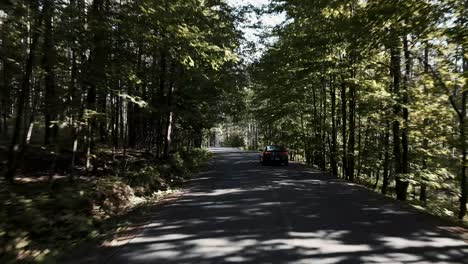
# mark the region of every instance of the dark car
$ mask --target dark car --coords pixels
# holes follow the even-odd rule
[[[260,157],[260,161],[263,165],[272,164],[283,164],[287,166],[288,164],[288,151],[282,146],[273,145],[269,145],[264,148],[262,152]]]

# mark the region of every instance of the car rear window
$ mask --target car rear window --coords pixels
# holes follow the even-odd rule
[[[286,149],[284,147],[280,146],[267,146],[266,149],[266,151],[285,151]]]

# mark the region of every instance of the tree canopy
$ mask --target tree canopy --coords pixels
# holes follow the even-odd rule
[[[422,204],[427,203],[427,196],[439,197],[449,193],[445,198],[453,205],[452,199],[459,199],[459,209],[452,208],[461,219],[466,213],[467,182],[466,177],[466,114],[467,68],[466,1],[450,1],[303,1],[272,1],[269,12],[286,12],[287,21],[276,28],[273,35],[278,40],[269,46],[265,54],[250,67],[252,97],[250,102],[252,114],[259,125],[264,143],[279,142],[288,145],[293,154],[307,162],[351,181],[363,182],[386,193],[393,190],[398,199],[406,200],[411,189],[414,197],[417,191]]]

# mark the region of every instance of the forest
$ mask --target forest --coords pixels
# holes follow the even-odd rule
[[[463,219],[466,215],[467,191],[467,140],[468,46],[467,1],[450,0],[446,1],[419,0],[415,1],[382,0],[366,1],[310,1],[289,0],[273,2],[265,12],[284,12],[288,19],[266,36],[275,39],[260,59],[249,65],[250,90],[247,96],[249,107],[249,120],[239,125],[249,137],[248,144],[254,146],[276,142],[286,145],[291,151],[291,156],[351,182],[357,182],[403,201],[407,200],[441,215]]]
[[[140,205],[158,199],[201,170],[211,155],[205,148],[211,145],[215,131],[226,131],[226,145],[257,150],[268,144],[281,144],[288,147],[291,160],[315,167],[329,174],[367,187],[441,216],[466,222],[468,191],[467,168],[468,30],[468,2],[461,0],[273,0],[263,8],[234,8],[223,0],[5,0],[0,3],[0,192],[0,260],[33,262],[50,261],[64,250],[85,240],[98,238],[126,222],[115,222]],[[247,19],[246,13],[265,14],[285,14],[286,20],[270,30],[263,30],[261,46],[245,39],[240,27]]]
[[[108,0],[25,0],[21,1],[2,1],[0,7],[0,158],[2,175],[0,225],[0,255],[23,258],[27,260],[45,258],[56,253],[44,245],[48,243],[60,245],[60,241],[72,242],[96,233],[96,227],[102,228],[105,218],[118,214],[133,196],[147,196],[155,191],[170,189],[173,183],[183,181],[183,176],[195,170],[208,156],[208,152],[200,150],[207,130],[228,115],[243,107],[240,94],[244,82],[241,73],[242,67],[237,52],[242,34],[236,29],[238,14],[223,1],[175,0],[158,1]]]

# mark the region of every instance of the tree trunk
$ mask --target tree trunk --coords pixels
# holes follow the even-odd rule
[[[402,106],[403,114],[403,118],[404,124],[402,130],[401,142],[402,144],[401,170],[402,176],[401,183],[398,189],[397,195],[399,195],[398,200],[406,200],[408,185],[409,187],[409,183],[406,178],[410,172],[409,153],[409,134],[408,130],[409,122],[409,113],[407,105],[409,104],[409,95],[408,97],[409,89],[409,82],[411,70],[411,60],[409,50],[407,37],[405,35],[403,43],[404,47],[405,65],[405,72],[403,86],[404,89],[402,97],[402,101],[403,107]]]
[[[76,159],[78,147],[79,139],[80,127],[76,127],[73,131],[73,141],[72,154],[71,167],[70,169],[71,171],[69,179],[70,181],[74,181],[76,179],[74,179],[76,164]]]
[[[321,145],[322,153],[321,158],[321,162],[320,167],[321,165],[321,170],[324,171],[326,170],[326,156],[327,152],[326,147],[326,137],[327,131],[326,127],[327,117],[327,99],[326,86],[325,79],[323,79],[322,82],[322,100],[323,104],[322,113],[322,128]]]
[[[422,204],[426,205],[427,201],[427,191],[426,180],[424,177],[421,179],[420,192],[419,199]],[[424,73],[427,74],[429,73],[429,49],[427,41],[425,42],[424,55]],[[425,170],[427,169],[427,155],[423,153],[422,164],[422,169]],[[423,140],[423,146],[422,146],[425,151],[427,151],[429,147],[429,142],[428,138],[425,137]],[[429,119],[425,118],[423,122],[426,128],[429,124]],[[425,93],[427,94],[428,93],[427,89],[425,89]]]
[[[349,92],[349,128],[348,143],[347,160],[348,164],[346,168],[346,177],[349,181],[354,182],[355,155],[354,157],[355,145],[355,119],[356,99],[356,95],[355,86],[353,83],[350,87]]]
[[[367,162],[369,142],[370,126],[371,118],[367,118],[367,123],[364,134],[364,144],[361,144],[361,128],[359,131],[359,142],[358,146],[359,151],[358,168],[357,173],[358,177],[360,176],[362,169],[363,165]],[[359,119],[359,127],[361,127],[361,122]],[[361,150],[361,145],[363,145],[362,149]],[[380,157],[379,160],[381,160]]]
[[[169,157],[169,153],[171,149],[172,137],[172,132],[174,120],[174,111],[173,107],[174,103],[174,99],[173,94],[175,90],[175,81],[173,80],[174,76],[174,71],[171,75],[167,98],[167,114],[166,118],[167,120],[165,130],[165,135],[164,150],[163,155],[164,159]],[[175,67],[171,67],[173,72],[174,70],[175,72]]]
[[[44,95],[45,103],[45,133],[44,144],[49,146],[51,138],[55,143],[57,140],[58,124],[53,124],[52,121],[57,121],[57,108],[59,104],[57,98],[57,94],[55,82],[55,74],[54,70],[55,64],[55,50],[53,36],[53,28],[52,21],[54,10],[54,0],[45,0],[43,8],[45,29],[44,36],[44,55],[43,59],[45,91]]]
[[[466,124],[467,106],[468,88],[466,83],[464,89],[461,95],[461,109],[459,117],[460,143],[461,152],[462,156],[461,158],[460,179],[460,190],[461,192],[458,219],[462,220],[466,214],[467,210],[466,205],[468,201],[468,184],[467,180],[466,169],[468,165],[467,156],[465,128]],[[463,59],[463,74],[467,80],[468,78],[468,61],[465,56]]]
[[[376,171],[376,177],[375,177],[376,179],[372,189],[375,190],[377,187],[380,180],[380,169],[379,167]]]
[[[343,80],[341,87],[341,107],[342,127],[342,142],[343,146],[342,147],[342,177],[345,178],[347,177],[347,164],[348,166],[347,159],[347,150],[346,145],[347,139],[346,135],[347,111],[347,109],[346,86]]]
[[[98,110],[97,106],[98,86],[101,90],[105,85],[105,70],[107,51],[105,44],[106,41],[105,36],[105,29],[104,31],[102,20],[104,16],[104,0],[93,0],[89,16],[91,30],[93,33],[92,42],[93,46],[90,52],[87,68],[88,87],[87,91],[86,104],[87,110],[96,111]],[[92,112],[88,112],[89,116],[87,118],[88,125],[87,152],[91,152],[91,149],[94,148],[94,140],[95,130],[102,121],[98,121],[97,116]],[[89,164],[90,160],[88,156],[87,161],[87,169],[89,169]]]
[[[391,71],[393,79],[393,94],[397,97],[396,102],[393,107],[394,118],[393,125],[393,148],[394,164],[395,180],[396,184],[395,189],[397,196],[397,200],[406,200],[406,192],[407,184],[403,180],[401,175],[403,171],[402,166],[401,148],[400,131],[400,123],[399,119],[401,112],[401,107],[400,82],[401,78],[400,57],[400,46],[399,38],[395,37],[395,42],[391,48]]]
[[[389,177],[390,167],[389,169],[390,163],[390,122],[387,118],[386,123],[385,132],[383,146],[384,144],[384,152],[383,173],[383,180],[381,189],[381,193],[385,195],[387,194],[387,190],[389,182]]]
[[[331,145],[331,153],[330,157],[331,169],[333,176],[338,176],[338,163],[337,156],[338,158],[337,145],[337,140],[336,119],[336,93],[334,84],[332,79],[330,77],[330,87],[331,105],[332,127],[332,133],[331,138],[332,136]]]
[[[160,113],[158,113],[155,117],[157,121],[156,128],[157,133],[156,136],[156,149],[157,157],[159,157],[162,151],[163,123],[160,103],[161,103],[164,95],[164,91],[166,86],[167,62],[167,53],[163,50],[160,54],[160,61],[159,84],[159,89],[156,95],[156,100],[154,106],[159,108]]]
[[[11,65],[6,58],[3,61],[3,69],[2,73],[3,85],[1,88],[0,94],[1,102],[1,116],[2,120],[0,125],[2,133],[3,134],[6,139],[8,135],[8,126],[7,121],[12,98],[11,97],[11,84],[10,86],[11,80],[10,69]]]
[[[23,116],[26,112],[30,94],[30,81],[33,70],[33,66],[35,58],[37,45],[39,37],[40,31],[38,30],[41,26],[43,18],[43,13],[41,12],[36,22],[32,28],[33,32],[29,48],[29,55],[27,56],[26,65],[23,76],[17,104],[17,110],[15,124],[8,156],[7,170],[5,174],[5,178],[7,182],[12,183],[14,182],[14,178],[18,165],[18,160],[23,158],[21,156],[23,146],[19,146],[26,141],[27,134],[22,127],[23,120]],[[34,2],[32,10],[33,15],[37,12],[37,2]],[[23,137],[20,141],[20,137]]]

